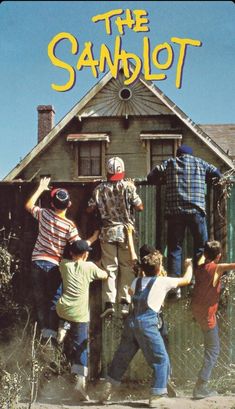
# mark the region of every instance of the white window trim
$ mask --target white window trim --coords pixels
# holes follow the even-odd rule
[[[68,134],[67,137],[67,141],[70,142],[82,142],[99,141],[110,142],[109,135],[106,133],[80,133],[76,134]]]
[[[140,139],[144,141],[147,140],[165,139],[182,139],[182,134],[172,134],[166,133],[168,134],[160,133],[149,133],[145,132],[147,133],[141,133],[140,135]]]
[[[78,133],[74,134],[68,134],[67,137],[67,142],[72,143],[71,146],[76,147],[75,151],[74,170],[74,175],[73,180],[80,181],[93,181],[97,179],[102,178],[101,179],[105,177],[105,159],[106,143],[110,142],[109,134],[107,133]],[[87,142],[102,142],[101,145],[101,175],[94,175],[96,176],[90,175],[86,176],[77,174],[78,164],[79,159],[78,150],[79,143],[85,143]]]

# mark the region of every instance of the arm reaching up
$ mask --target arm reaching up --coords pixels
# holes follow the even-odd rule
[[[218,264],[218,265],[215,272],[213,282],[213,287],[215,287],[220,279],[224,272],[232,270],[235,270],[235,263],[220,263],[222,264]]]
[[[49,184],[51,179],[47,177],[45,177],[41,179],[39,185],[37,189],[28,200],[25,205],[25,209],[30,212],[38,199],[42,193],[46,190],[49,190]]]
[[[179,281],[178,286],[184,286],[189,285],[192,279],[193,269],[192,263],[192,259],[186,259],[185,262],[185,271],[184,275]]]

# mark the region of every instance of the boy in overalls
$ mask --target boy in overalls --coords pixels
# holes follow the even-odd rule
[[[153,370],[153,380],[149,402],[149,407],[155,407],[159,402],[159,398],[167,397],[167,386],[170,369],[169,357],[165,347],[163,339],[158,328],[159,312],[167,293],[172,289],[189,284],[192,277],[192,262],[188,258],[185,262],[185,266],[186,272],[182,278],[177,278],[167,277],[162,265],[162,256],[158,250],[142,258],[142,269],[145,276],[137,278],[134,280],[131,286],[133,309],[130,315],[126,320],[119,346],[115,354],[108,371],[108,375],[100,401],[103,402],[109,399],[111,393],[112,385],[118,385],[120,382],[131,361],[139,349],[141,349],[146,360]]]

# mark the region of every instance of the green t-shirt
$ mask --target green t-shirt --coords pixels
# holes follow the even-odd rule
[[[64,259],[59,265],[63,283],[63,293],[56,306],[56,310],[59,317],[72,322],[89,322],[89,286],[92,281],[96,279],[103,279],[107,278],[107,273],[99,268],[92,262],[84,261],[80,260],[76,261],[72,261]]]

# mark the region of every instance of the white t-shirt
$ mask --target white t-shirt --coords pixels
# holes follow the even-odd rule
[[[161,276],[157,277],[149,293],[147,301],[148,306],[156,312],[159,312],[163,303],[167,293],[172,289],[176,288],[179,284],[180,278],[164,277]],[[141,278],[141,290],[145,290],[144,289],[153,277],[145,277]],[[131,285],[131,288],[135,294],[136,283],[138,278],[135,278]]]

